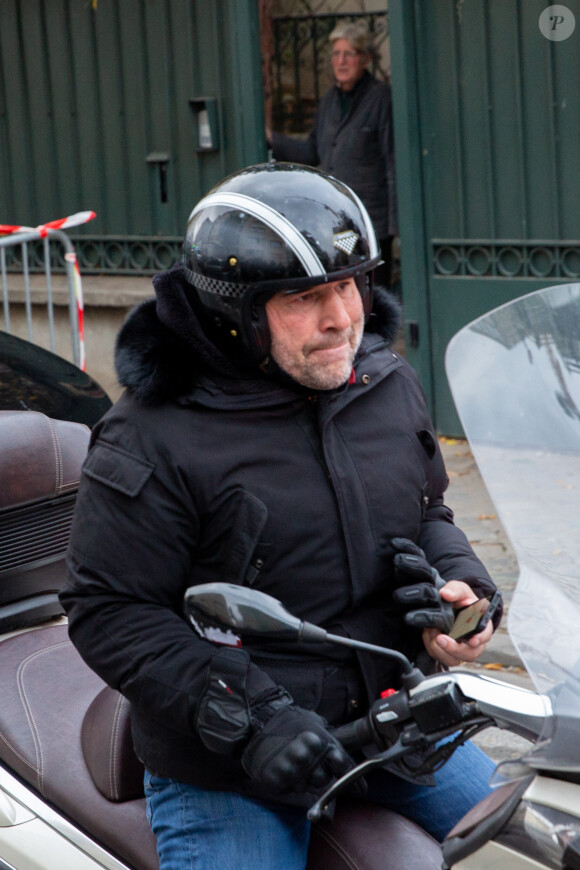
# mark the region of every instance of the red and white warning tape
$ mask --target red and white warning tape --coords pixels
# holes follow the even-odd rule
[[[50,229],[57,230],[66,229],[83,224],[88,222],[96,217],[96,213],[92,211],[85,211],[76,213],[67,217],[48,222],[35,227],[31,227],[20,225],[6,225],[0,224],[0,235],[6,235],[21,232],[31,232],[38,231],[41,237],[45,237]]]

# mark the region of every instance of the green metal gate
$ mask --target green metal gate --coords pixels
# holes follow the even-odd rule
[[[461,431],[446,381],[443,366],[445,348],[451,336],[469,320],[502,303],[543,286],[580,279],[580,0],[567,0],[566,9],[575,16],[577,27],[569,37],[558,41],[546,37],[539,28],[539,17],[548,4],[541,0],[392,0],[389,7],[402,256],[402,269],[409,358],[421,374],[440,433],[455,434]]]
[[[255,0],[0,0],[0,223],[36,224],[84,209],[97,211],[97,219],[76,242],[82,271],[151,272],[175,262],[188,214],[197,199],[229,171],[265,159],[258,10]]]

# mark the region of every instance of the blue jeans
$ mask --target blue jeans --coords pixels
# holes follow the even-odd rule
[[[231,792],[207,790],[145,773],[148,820],[156,837],[161,870],[281,870],[305,870],[310,829],[305,810],[253,799]],[[473,806],[489,793],[488,779],[495,767],[494,763],[473,744],[468,743],[458,749],[442,769],[435,774],[437,787],[417,786],[380,769],[368,777],[368,800],[385,806],[413,820],[438,840],[442,840],[451,827]]]

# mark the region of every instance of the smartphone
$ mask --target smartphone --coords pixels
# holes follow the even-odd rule
[[[451,638],[458,642],[466,641],[474,635],[484,630],[500,605],[502,598],[501,593],[497,590],[458,611],[453,625],[448,633]]]

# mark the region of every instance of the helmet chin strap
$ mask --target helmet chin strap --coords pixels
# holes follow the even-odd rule
[[[367,322],[372,312],[373,304],[374,280],[374,268],[372,271],[359,275],[355,276],[355,282],[357,285],[363,304],[363,309],[365,317],[365,323]]]
[[[262,360],[258,367],[261,372],[268,377],[286,385],[307,393],[313,393],[312,389],[305,386],[297,381],[279,365],[271,354]]]

